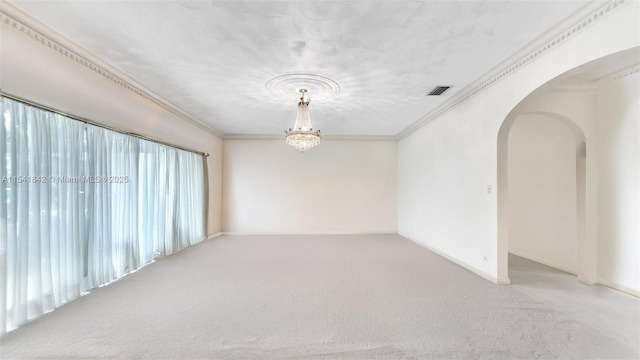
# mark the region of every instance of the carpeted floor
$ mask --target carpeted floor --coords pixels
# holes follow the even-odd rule
[[[560,295],[537,293],[539,279],[526,274],[527,262],[521,260],[512,286],[497,286],[399,236],[225,236],[214,239],[157,262],[109,286],[102,288],[4,336],[0,342],[2,358],[84,359],[89,358],[134,359],[419,359],[639,359],[637,342],[621,334],[636,330],[639,322],[638,299],[604,288],[589,295],[596,298],[583,302],[569,292],[570,307],[565,306]],[[622,322],[603,321],[593,314],[603,302],[614,309],[619,302],[631,309]]]

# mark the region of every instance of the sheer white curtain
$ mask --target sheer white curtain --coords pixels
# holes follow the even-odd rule
[[[204,240],[204,185],[202,159],[199,155],[86,124],[2,97],[0,110],[3,122],[0,126],[0,156],[5,162],[0,168],[0,334],[9,331],[34,318],[80,296],[91,288],[106,284],[162,256],[171,254]]]

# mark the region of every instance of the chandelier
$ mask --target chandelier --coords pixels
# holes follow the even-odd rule
[[[286,143],[293,146],[301,152],[304,152],[320,143],[321,135],[321,131],[319,130],[314,131],[312,127],[310,115],[308,106],[311,100],[305,98],[305,93],[308,91],[305,87],[298,90],[302,94],[298,103],[298,110],[295,122],[294,127],[284,131]]]

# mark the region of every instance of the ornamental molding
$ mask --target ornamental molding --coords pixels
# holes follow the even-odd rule
[[[312,93],[315,100],[323,99],[322,100],[337,96],[340,91],[340,86],[336,81],[328,77],[316,74],[304,73],[296,73],[278,76],[268,81],[264,88],[271,93],[275,98],[286,99],[290,99],[292,94],[296,93],[302,88],[306,88],[311,95]]]
[[[575,93],[579,92],[584,93],[592,93],[597,91],[597,85],[590,83],[585,84],[581,84],[553,87],[546,91],[551,92],[568,92]]]
[[[360,141],[397,141],[397,136],[388,135],[390,136],[382,135],[322,135],[322,141],[349,141],[353,140]],[[283,135],[263,134],[228,134],[224,136],[224,140],[274,140],[281,141],[285,138]]]
[[[106,61],[63,34],[30,15],[14,4],[5,0],[1,0],[0,17],[1,23],[22,34],[33,41],[82,67],[132,93],[156,105],[174,115],[218,137],[223,137],[223,132],[207,124],[188,112],[152,90],[141,82]]]
[[[640,64],[637,64],[619,71],[604,78],[603,80],[610,81],[620,80],[629,76],[631,76],[640,73]]]
[[[607,15],[627,4],[630,0],[610,0],[604,5],[600,6],[593,10],[593,6],[599,3],[588,5],[580,11],[565,21],[574,25],[558,31],[549,31],[540,38],[534,40],[522,50],[517,52],[508,59],[497,66],[466,87],[460,92],[454,95],[448,100],[429,112],[398,134],[396,138],[401,139],[409,135],[431,121],[437,118],[458,105],[466,101],[551,51],[599,21]]]

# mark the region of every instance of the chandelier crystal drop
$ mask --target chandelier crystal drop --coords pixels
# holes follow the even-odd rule
[[[288,144],[293,146],[301,152],[304,152],[320,143],[321,135],[321,131],[319,130],[314,131],[312,125],[308,105],[309,107],[310,100],[305,98],[305,94],[308,90],[304,88],[298,90],[302,94],[298,103],[298,110],[296,120],[293,128],[284,131],[286,144]]]

